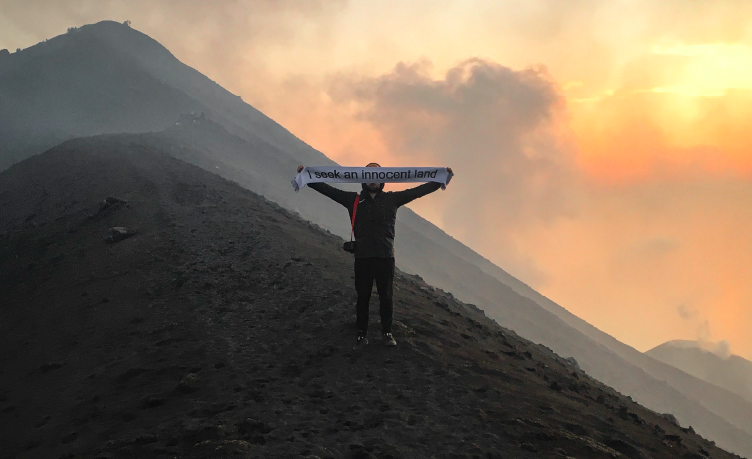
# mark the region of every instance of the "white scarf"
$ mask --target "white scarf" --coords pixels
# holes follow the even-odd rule
[[[310,183],[328,182],[333,183],[388,183],[423,182],[437,182],[441,184],[442,190],[446,188],[453,175],[444,167],[435,168],[425,167],[355,167],[322,166],[318,167],[306,167],[292,179],[292,185],[296,193],[301,188]]]

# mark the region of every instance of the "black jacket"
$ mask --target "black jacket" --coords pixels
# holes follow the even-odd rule
[[[354,235],[356,242],[355,258],[366,258],[370,257],[385,258],[394,257],[394,245],[396,214],[399,207],[439,189],[441,185],[435,182],[429,182],[419,186],[399,192],[386,192],[380,191],[372,198],[369,192],[364,190],[360,193],[354,226]],[[333,187],[325,183],[310,183],[308,186],[346,207],[349,213],[351,222],[354,201],[357,193],[344,191]]]

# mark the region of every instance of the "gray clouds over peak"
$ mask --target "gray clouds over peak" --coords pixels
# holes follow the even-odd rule
[[[411,64],[399,63],[391,73],[374,78],[367,78],[343,83],[342,79],[337,80],[331,92],[335,99],[354,98],[371,105],[363,115],[381,127],[392,127],[390,120],[395,120],[395,115],[432,119],[455,122],[473,130],[488,128],[493,136],[502,133],[516,137],[520,129],[529,130],[535,129],[550,121],[556,112],[563,108],[564,102],[544,68],[515,71],[507,67],[485,60],[475,58],[464,61],[447,71],[444,80],[435,80],[430,77],[431,64],[427,61]],[[426,125],[426,129],[436,129],[431,125]]]
[[[441,164],[455,167],[457,176],[446,198],[445,227],[457,232],[466,231],[462,238],[472,245],[498,248],[503,254],[498,262],[527,281],[541,281],[541,273],[520,254],[513,253],[512,228],[553,220],[572,211],[572,194],[577,182],[574,171],[574,151],[557,121],[567,114],[563,97],[543,67],[517,71],[485,59],[473,58],[460,62],[439,79],[431,78],[431,62],[400,63],[389,73],[373,78],[353,78],[341,76],[332,80],[330,96],[339,103],[357,103],[360,107],[358,116],[370,123],[379,131],[394,158],[402,163]]]

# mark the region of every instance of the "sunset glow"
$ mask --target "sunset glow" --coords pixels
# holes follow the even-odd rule
[[[37,21],[34,1],[0,18],[0,48],[22,48],[65,31],[67,27],[107,19],[130,19],[134,27],[157,39],[182,60],[224,86],[339,163],[352,166],[377,161],[386,166],[448,165],[456,170],[452,193],[412,205],[413,209],[545,295],[597,327],[642,351],[671,339],[728,340],[732,352],[752,359],[752,236],[752,13],[752,3],[724,0],[719,2],[649,1],[443,1],[313,2],[296,12],[272,2],[220,2],[212,8],[191,0],[167,12],[149,2],[102,2],[80,1],[77,8],[59,6],[46,22]],[[694,312],[691,319],[679,317],[679,306]]]

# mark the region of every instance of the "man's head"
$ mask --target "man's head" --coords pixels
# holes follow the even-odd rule
[[[377,192],[381,190],[383,190],[385,184],[383,183],[366,183],[362,185],[364,190],[366,190],[370,192]],[[373,162],[368,164],[367,163],[366,167],[382,167],[377,163]]]

